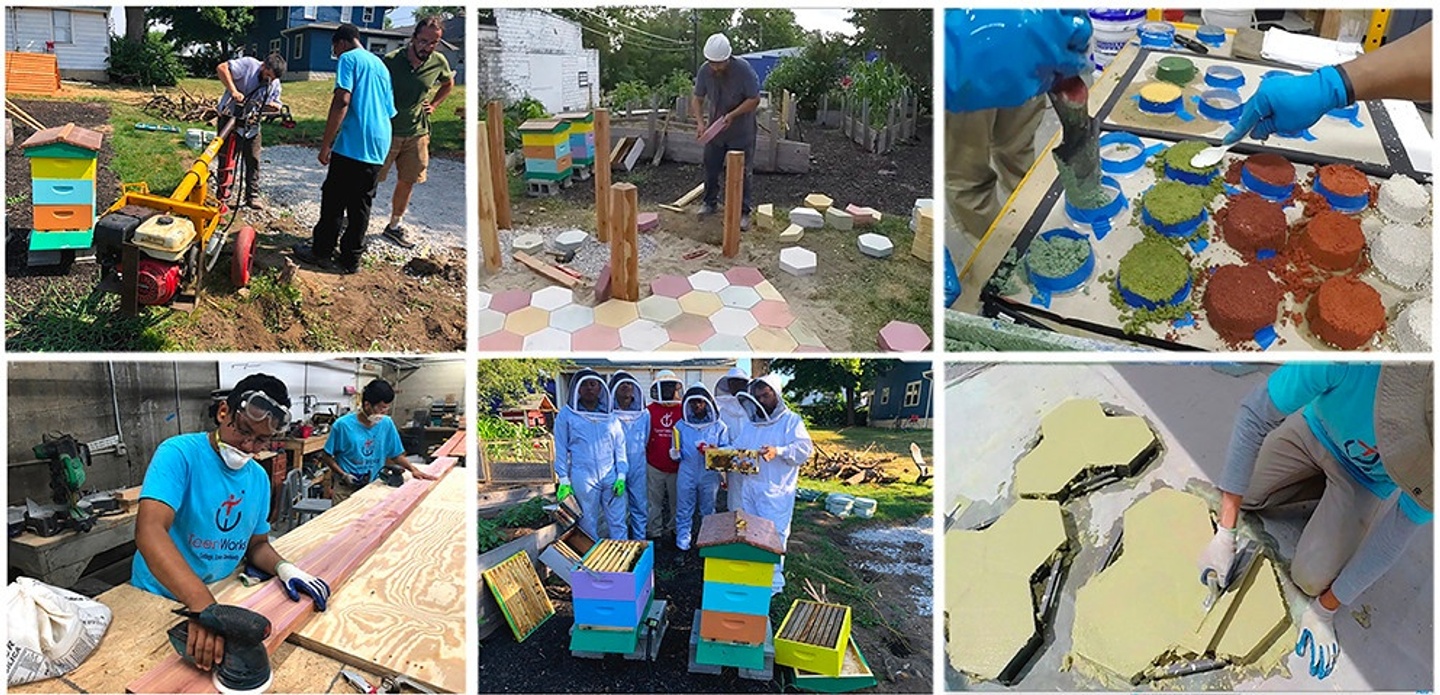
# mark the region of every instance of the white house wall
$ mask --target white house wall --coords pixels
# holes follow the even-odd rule
[[[106,13],[71,9],[72,42],[67,44],[55,44],[55,53],[63,77],[89,80],[104,79],[109,57],[109,28]],[[8,50],[35,53],[44,53],[48,42],[53,39],[51,14],[53,10],[46,8],[7,8],[6,44]]]
[[[550,112],[585,108],[598,101],[599,51],[583,49],[581,26],[548,11],[524,9],[495,9],[496,31],[500,47],[499,54],[486,55],[490,77],[497,77],[508,88],[511,98],[529,94],[542,100]],[[536,70],[559,69],[559,80],[552,74],[535,74]],[[579,76],[582,71],[587,74],[588,88],[581,88]],[[546,93],[536,95],[537,89]]]

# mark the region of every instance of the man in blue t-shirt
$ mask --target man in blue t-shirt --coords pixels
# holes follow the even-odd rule
[[[131,583],[139,589],[178,601],[196,614],[217,602],[207,585],[231,575],[246,561],[261,571],[278,576],[290,599],[298,601],[300,592],[310,596],[317,610],[324,611],[331,591],[327,583],[282,559],[267,539],[270,489],[267,473],[251,456],[284,435],[289,419],[289,401],[286,386],[273,376],[258,374],[243,378],[216,409],[217,429],[210,432],[176,435],[159,444],[144,477],[135,532],[137,551],[132,566]],[[223,638],[191,620],[187,654],[206,671],[222,657]]]
[[[323,458],[330,470],[332,478],[332,501],[336,504],[343,502],[356,491],[373,481],[387,462],[410,472],[415,479],[435,480],[434,476],[420,470],[405,458],[398,430],[388,413],[395,396],[394,388],[385,380],[375,379],[363,388],[361,409],[341,417],[333,425],[325,445]]]
[[[1292,579],[1312,600],[1300,618],[1296,654],[1308,658],[1310,673],[1321,680],[1331,674],[1340,654],[1333,618],[1340,605],[1352,604],[1364,590],[1393,566],[1416,533],[1433,519],[1433,370],[1430,364],[1295,363],[1283,365],[1241,403],[1224,469],[1217,485],[1222,494],[1217,533],[1199,559],[1200,578],[1226,576],[1234,562],[1238,512],[1268,509],[1296,502],[1319,500],[1299,539],[1290,566]]]
[[[332,267],[331,256],[338,250],[337,262],[341,273],[357,273],[380,170],[389,152],[391,141],[391,119],[396,113],[392,85],[388,69],[380,58],[364,49],[360,41],[358,28],[349,23],[337,28],[332,38],[332,52],[337,58],[336,81],[318,160],[329,169],[322,190],[320,218],[313,229],[311,245],[296,246],[294,255],[301,261],[324,268]]]

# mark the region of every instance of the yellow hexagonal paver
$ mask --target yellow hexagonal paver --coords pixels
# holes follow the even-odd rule
[[[754,287],[755,291],[760,295],[763,300],[785,301],[783,297],[770,281],[767,280],[760,283]]]
[[[657,351],[666,352],[699,352],[699,346],[681,342],[671,341],[659,347]]]
[[[716,292],[692,291],[680,297],[679,302],[681,307],[685,312],[707,317],[719,311],[724,304]]]
[[[793,352],[797,349],[798,343],[787,330],[773,328],[764,326],[759,326],[746,335],[746,340],[756,352],[771,353]]]
[[[639,315],[636,303],[615,299],[611,299],[594,308],[595,323],[619,329],[638,320]]]
[[[505,329],[513,333],[524,336],[538,331],[548,326],[550,312],[531,306],[519,309],[507,315]]]

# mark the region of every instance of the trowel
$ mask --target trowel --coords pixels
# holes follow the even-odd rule
[[[1210,589],[1202,603],[1206,620],[1223,594],[1236,589],[1243,583],[1251,568],[1260,554],[1260,544],[1247,540],[1237,552],[1228,572],[1222,581],[1215,572],[1208,570],[1202,573],[1202,579]]]

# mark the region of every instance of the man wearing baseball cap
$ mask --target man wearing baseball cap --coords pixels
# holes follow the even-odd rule
[[[754,112],[759,104],[760,83],[757,74],[747,61],[733,57],[729,38],[717,32],[708,38],[703,51],[706,61],[697,72],[691,106],[697,120],[697,139],[704,143],[705,183],[702,214],[713,214],[718,209],[722,175],[727,152],[733,150],[743,151],[745,156],[743,201],[725,201],[725,205],[741,204],[741,230],[747,230],[752,206],[751,173],[753,169],[757,128]],[[706,135],[712,125],[721,129],[706,141]]]

